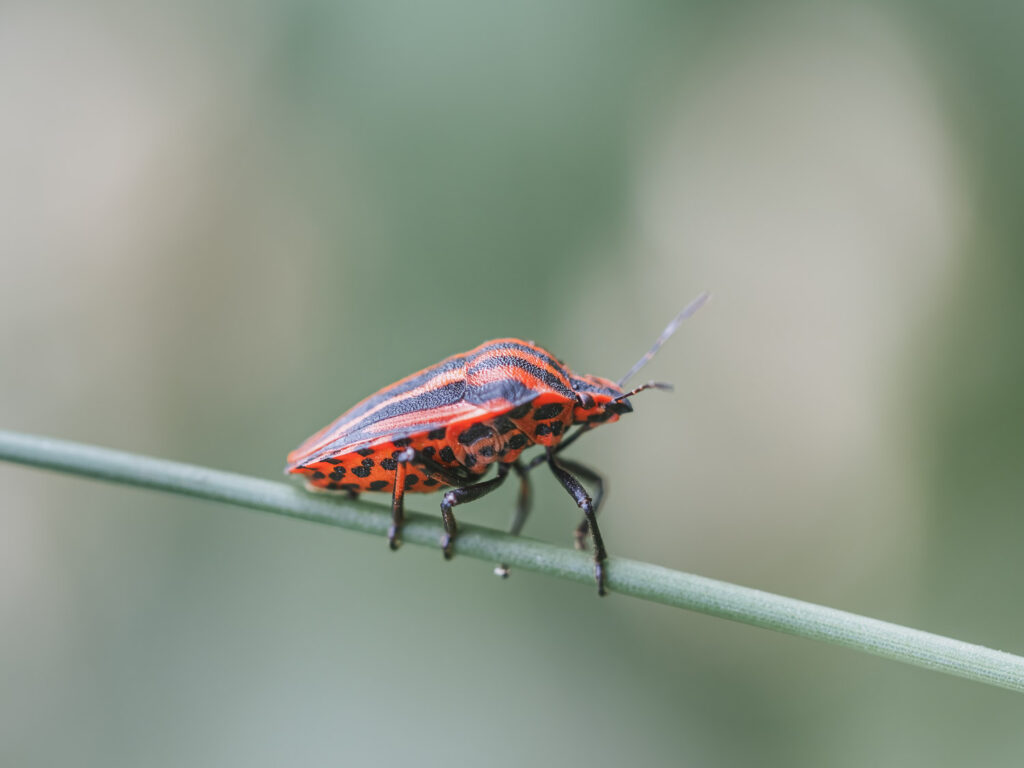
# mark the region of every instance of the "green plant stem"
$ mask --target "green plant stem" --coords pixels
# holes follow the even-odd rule
[[[607,588],[612,591],[849,648],[1016,691],[1024,691],[1024,658],[1014,655],[839,610],[623,558],[609,558],[607,569]],[[99,479],[198,497],[383,536],[390,522],[390,509],[381,505],[311,494],[291,485],[202,467],[31,435],[0,431],[0,459]],[[455,549],[460,554],[593,585],[593,563],[588,554],[463,523]],[[409,512],[403,538],[406,543],[437,547],[442,528],[435,517]]]

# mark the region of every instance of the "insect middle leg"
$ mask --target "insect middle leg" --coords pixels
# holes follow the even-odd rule
[[[528,469],[517,459],[511,466],[520,479],[520,484],[515,513],[509,532],[513,536],[519,536],[530,512],[532,504],[532,496],[528,473]],[[506,579],[509,575],[509,566],[504,563],[499,563],[495,569],[495,574]]]
[[[508,476],[508,464],[499,464],[497,477],[490,480],[446,491],[442,497],[441,510],[445,531],[441,539],[442,550],[445,559],[451,559],[453,555],[453,545],[457,530],[457,523],[451,510],[456,505],[475,500],[500,487]]]
[[[598,586],[599,595],[604,596],[606,592],[605,587],[605,570],[604,566],[607,555],[597,523],[594,503],[583,486],[576,477],[563,467],[559,460],[555,458],[553,452],[549,450],[548,455],[548,463],[554,474],[574,499],[582,511],[593,539],[594,547],[595,576]]]

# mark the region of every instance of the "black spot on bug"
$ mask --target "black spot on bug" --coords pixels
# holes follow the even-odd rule
[[[512,419],[518,419],[523,417],[531,410],[531,403],[525,403],[513,409],[508,412],[507,416]]]
[[[395,458],[387,458],[380,460],[380,467],[386,470],[392,471],[397,469],[398,463]]]
[[[388,486],[388,481],[382,480],[377,480],[371,482],[369,486],[370,490],[375,491],[382,490]]]
[[[552,429],[550,424],[546,423],[540,423],[536,425],[534,432],[535,436],[539,437],[548,435],[552,433]]]
[[[391,456],[394,460],[395,459],[399,458],[405,451],[404,449],[397,449],[391,452]]]
[[[486,458],[490,458],[495,455],[495,451],[493,446],[488,445],[481,448],[479,452],[481,456]]]
[[[429,477],[424,480],[424,485],[432,487],[439,485],[440,481],[432,477]]]
[[[370,468],[365,466],[357,466],[352,469],[352,473],[356,476],[361,478],[365,478],[369,476],[371,472]]]
[[[538,408],[534,411],[533,416],[534,419],[539,421],[553,419],[562,413],[564,409],[563,405],[556,403],[549,403]]]
[[[314,479],[319,480],[325,478],[325,474],[322,472],[317,470],[312,473],[313,480]]]
[[[475,466],[477,462],[476,457],[471,454],[467,454],[463,462],[466,467],[471,468]]]
[[[602,423],[608,420],[613,415],[607,411],[603,411],[590,415],[587,419],[587,423]]]
[[[335,458],[327,458],[322,460],[322,461],[333,465],[337,465],[342,463],[343,462],[339,459]]]
[[[501,416],[493,423],[499,434],[504,435],[516,427],[511,420],[506,416]]]
[[[400,438],[392,441],[393,445],[397,448],[402,448],[407,447],[411,444],[412,440],[409,438]]]
[[[326,489],[327,488],[331,490],[336,490],[339,488],[339,484],[336,482],[331,482],[326,485]]]
[[[436,451],[435,446],[427,446],[422,449],[421,453],[426,457],[431,458],[435,455]]]
[[[408,474],[405,479],[405,487],[406,489],[410,488],[418,483],[420,479],[418,475],[412,474]]]
[[[374,467],[374,460],[370,458],[366,458],[362,460],[361,464],[363,467],[370,468]]]
[[[466,445],[470,445],[475,442],[490,435],[492,429],[487,425],[482,423],[478,423],[473,425],[461,433],[458,438],[459,443]]]
[[[359,484],[355,483],[345,483],[340,485],[340,489],[347,491],[350,493],[357,493],[360,489]]]
[[[346,472],[345,467],[341,466],[335,466],[330,475],[330,479],[333,481],[338,481],[342,479]]]
[[[517,450],[524,447],[528,441],[527,436],[520,432],[512,436],[508,442],[508,448],[511,450]]]
[[[553,435],[560,435],[565,425],[561,422],[553,422],[551,425],[551,431]]]
[[[455,462],[455,456],[453,451],[450,446],[444,446],[441,450],[439,454],[440,459],[445,462],[450,463]]]
[[[362,456],[370,456],[375,452],[373,448],[363,448],[355,452]]]
[[[441,440],[445,438],[446,432],[446,428],[442,427],[429,431],[427,437],[432,440]]]

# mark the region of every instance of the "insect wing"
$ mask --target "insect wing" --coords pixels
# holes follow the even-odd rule
[[[288,454],[286,471],[345,453],[399,439],[414,437],[459,422],[488,419],[526,404],[542,393],[554,393],[569,400],[575,396],[564,368],[536,345],[516,339],[500,339],[488,342],[465,354],[453,356],[401,380],[364,399]]]

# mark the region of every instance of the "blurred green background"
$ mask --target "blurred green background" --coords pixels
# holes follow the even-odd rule
[[[287,450],[375,388],[493,336],[534,338],[582,372],[619,377],[682,305],[705,287],[715,296],[647,369],[678,388],[637,398],[635,414],[582,440],[572,455],[605,470],[611,487],[602,526],[611,552],[798,597],[1008,650],[1024,653],[1024,414],[1024,87],[1024,5],[1009,3],[692,4],[664,2],[381,3],[303,1],[223,4],[3,3],[0,14],[0,425],[277,479]],[[1019,766],[1024,758],[1024,700],[1021,696],[838,649],[524,573],[500,582],[486,564],[410,547],[392,556],[384,541],[231,508],[0,465],[0,762],[4,765],[524,765]],[[552,478],[540,475],[528,535],[569,544],[578,513]],[[462,520],[504,527],[515,493],[510,488],[464,509]],[[434,511],[436,497],[416,496],[412,509]]]

